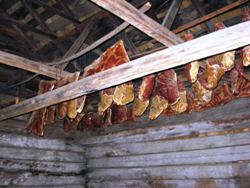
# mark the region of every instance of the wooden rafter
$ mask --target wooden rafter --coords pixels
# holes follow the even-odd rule
[[[202,23],[215,17],[227,12],[228,11],[240,6],[249,2],[249,0],[239,0],[226,6],[211,13],[204,16],[193,21],[178,28],[173,30],[174,33],[179,33],[186,30],[191,28]]]
[[[163,20],[162,25],[167,28],[170,29],[172,25],[177,14],[182,2],[182,0],[173,0],[173,1],[165,16]]]
[[[100,90],[126,82],[138,78],[160,71],[161,71],[188,63],[193,61],[238,48],[250,44],[250,39],[249,35],[250,31],[250,22],[245,22],[207,35],[166,49],[143,57],[135,60],[130,63],[127,63],[100,73],[95,74],[57,89],[24,101],[16,105],[11,106],[4,109],[0,110],[0,120],[4,120],[16,116],[36,110],[68,100]]]
[[[149,36],[155,39],[159,42],[163,44],[168,47],[174,45],[181,43],[183,40],[167,29],[152,19],[141,12],[129,3],[124,0],[115,0],[117,1],[109,0],[90,0],[95,3],[101,7],[111,12],[124,20],[148,35]]]
[[[113,37],[125,29],[129,26],[129,23],[125,22],[123,23],[115,29],[106,35],[97,40],[93,43],[80,51],[72,56],[66,58],[61,60],[61,61],[55,63],[57,64],[64,63],[70,61],[79,57],[89,52]],[[151,5],[148,2],[139,9],[141,12],[145,12],[150,9]]]
[[[0,51],[0,63],[11,66],[26,70],[32,72],[47,76],[51,78],[57,79],[58,78],[63,77],[70,74],[64,71],[61,71],[53,67],[48,66],[41,63],[30,60],[22,57],[11,54],[6,52]]]

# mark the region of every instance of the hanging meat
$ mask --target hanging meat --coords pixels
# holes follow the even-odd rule
[[[176,103],[172,105],[170,105],[170,107],[173,111],[178,113],[182,113],[186,111],[188,106],[187,99],[187,95],[185,87],[183,83],[183,82],[180,77],[177,78],[178,84],[178,89],[180,97],[180,100]]]
[[[243,48],[242,53],[242,57],[243,65],[245,66],[249,66],[250,64],[250,46],[247,46]]]
[[[39,136],[43,136],[44,134],[44,130],[46,122],[47,114],[47,108],[43,108],[33,112],[32,113],[29,119],[27,129],[30,132]],[[42,80],[39,84],[39,88],[38,95],[41,94],[45,93],[49,91],[52,91],[55,85],[55,81],[47,81]]]
[[[68,101],[58,104],[57,111],[57,116],[59,119],[63,119],[68,115],[69,118],[75,118],[77,114],[77,99],[73,99],[73,100]],[[70,75],[62,79],[57,81],[56,85],[56,89],[57,88],[61,87],[70,83],[78,80],[79,76],[80,73],[78,72],[75,73]]]
[[[104,71],[113,67],[129,62],[129,59],[124,46],[123,42],[121,40],[108,49],[96,60],[89,66],[85,68],[84,73],[84,77],[92,75],[99,72]],[[111,88],[101,91],[99,95],[100,95],[100,100],[98,108],[98,113],[101,115],[111,106],[113,101],[117,104],[120,105],[124,105],[129,103],[133,101],[134,99],[134,93],[132,81],[127,83],[123,84],[115,87],[115,89]]]
[[[186,64],[185,69],[185,73],[187,80],[191,83],[192,83],[196,82],[199,70],[199,62],[197,61],[196,61]],[[193,39],[193,35],[190,33],[185,33],[183,37],[184,41],[188,41]]]
[[[235,55],[235,51],[230,51],[228,52],[214,56],[215,59],[220,65],[224,70],[225,72],[228,71],[232,70],[232,69],[234,66]],[[226,28],[224,24],[221,22],[219,22],[214,25],[216,31]]]
[[[204,87],[202,85],[198,79],[192,86],[192,88],[194,92],[194,100],[199,104],[203,104],[208,103],[211,99],[212,91],[210,90],[208,90]]]
[[[178,88],[177,76],[174,70],[167,70],[163,72],[162,72],[157,75],[156,82],[156,86],[155,88],[153,97],[151,99],[151,103],[149,115],[149,119],[155,119],[169,106],[167,105],[172,105],[176,104],[179,100],[180,96]]]
[[[119,105],[113,104],[111,110],[112,110],[111,119],[112,124],[117,124],[122,123],[126,121],[127,121],[127,106],[125,105]]]
[[[144,113],[146,109],[149,105],[149,100],[152,93],[154,87],[155,75],[150,75],[145,77],[144,77],[141,84],[139,88],[138,96],[135,98],[133,106],[133,115],[136,116],[140,116]]]
[[[232,98],[232,93],[229,86],[227,85],[229,84],[224,84],[220,86],[213,91],[212,98],[210,102],[205,106],[208,107],[214,107],[219,105],[228,103]]]
[[[202,85],[204,87],[209,90],[211,90],[217,87],[218,83],[224,74],[225,73],[223,68],[212,58],[211,58],[206,61],[206,66],[204,71],[202,75],[200,76],[199,81]]]

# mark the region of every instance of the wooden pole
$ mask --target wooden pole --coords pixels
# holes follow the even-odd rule
[[[127,82],[150,74],[179,66],[197,60],[245,46],[250,44],[250,21],[249,21],[221,30],[217,31],[199,38],[186,42],[140,58],[133,61],[105,71],[96,74],[85,78],[44,94],[32,98],[24,101],[16,105],[11,106],[4,109],[0,110],[0,120],[3,120],[20,115],[68,100],[100,90]]]

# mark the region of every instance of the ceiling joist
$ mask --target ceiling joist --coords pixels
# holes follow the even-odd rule
[[[197,60],[238,48],[250,44],[250,39],[249,35],[250,31],[250,21],[217,31],[199,38],[189,41],[143,57],[119,66],[85,78],[44,94],[26,100],[18,104],[10,106],[4,109],[0,110],[0,120],[3,120],[20,115],[49,106],[81,96],[123,83],[157,72],[172,68]]]

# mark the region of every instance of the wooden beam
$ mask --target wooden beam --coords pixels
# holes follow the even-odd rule
[[[172,25],[177,14],[182,2],[182,0],[173,0],[173,1],[165,16],[163,20],[162,25],[167,28],[170,29]]]
[[[32,72],[47,76],[51,78],[57,79],[61,77],[63,77],[70,74],[64,71],[61,71],[53,67],[48,66],[41,63],[30,60],[22,57],[11,54],[6,52],[0,51],[0,63],[11,66],[26,70]]]
[[[176,29],[173,30],[174,33],[179,33],[186,30],[191,28],[206,21],[211,19],[224,13],[226,13],[226,12],[249,2],[249,0],[239,0],[226,6],[207,15],[197,19]]]
[[[204,16],[208,14],[206,13],[205,10],[202,5],[200,1],[196,0],[191,0],[193,5],[197,11],[200,16]],[[214,31],[214,28],[212,23],[208,21],[204,23],[206,28],[208,32],[209,33]]]
[[[49,106],[84,95],[127,82],[150,74],[179,66],[200,59],[235,49],[250,44],[250,39],[249,35],[250,31],[250,23],[249,21],[221,30],[217,31],[202,37],[183,43],[135,60],[130,62],[85,78],[62,87],[57,89],[24,101],[16,105],[0,110],[0,120],[3,120],[23,114]]]
[[[111,12],[117,16],[121,18],[132,25],[156,40],[168,47],[181,43],[183,40],[167,29],[152,19],[141,12],[132,5],[124,0],[115,0],[117,1],[109,0],[90,0],[95,3],[101,7]]]

